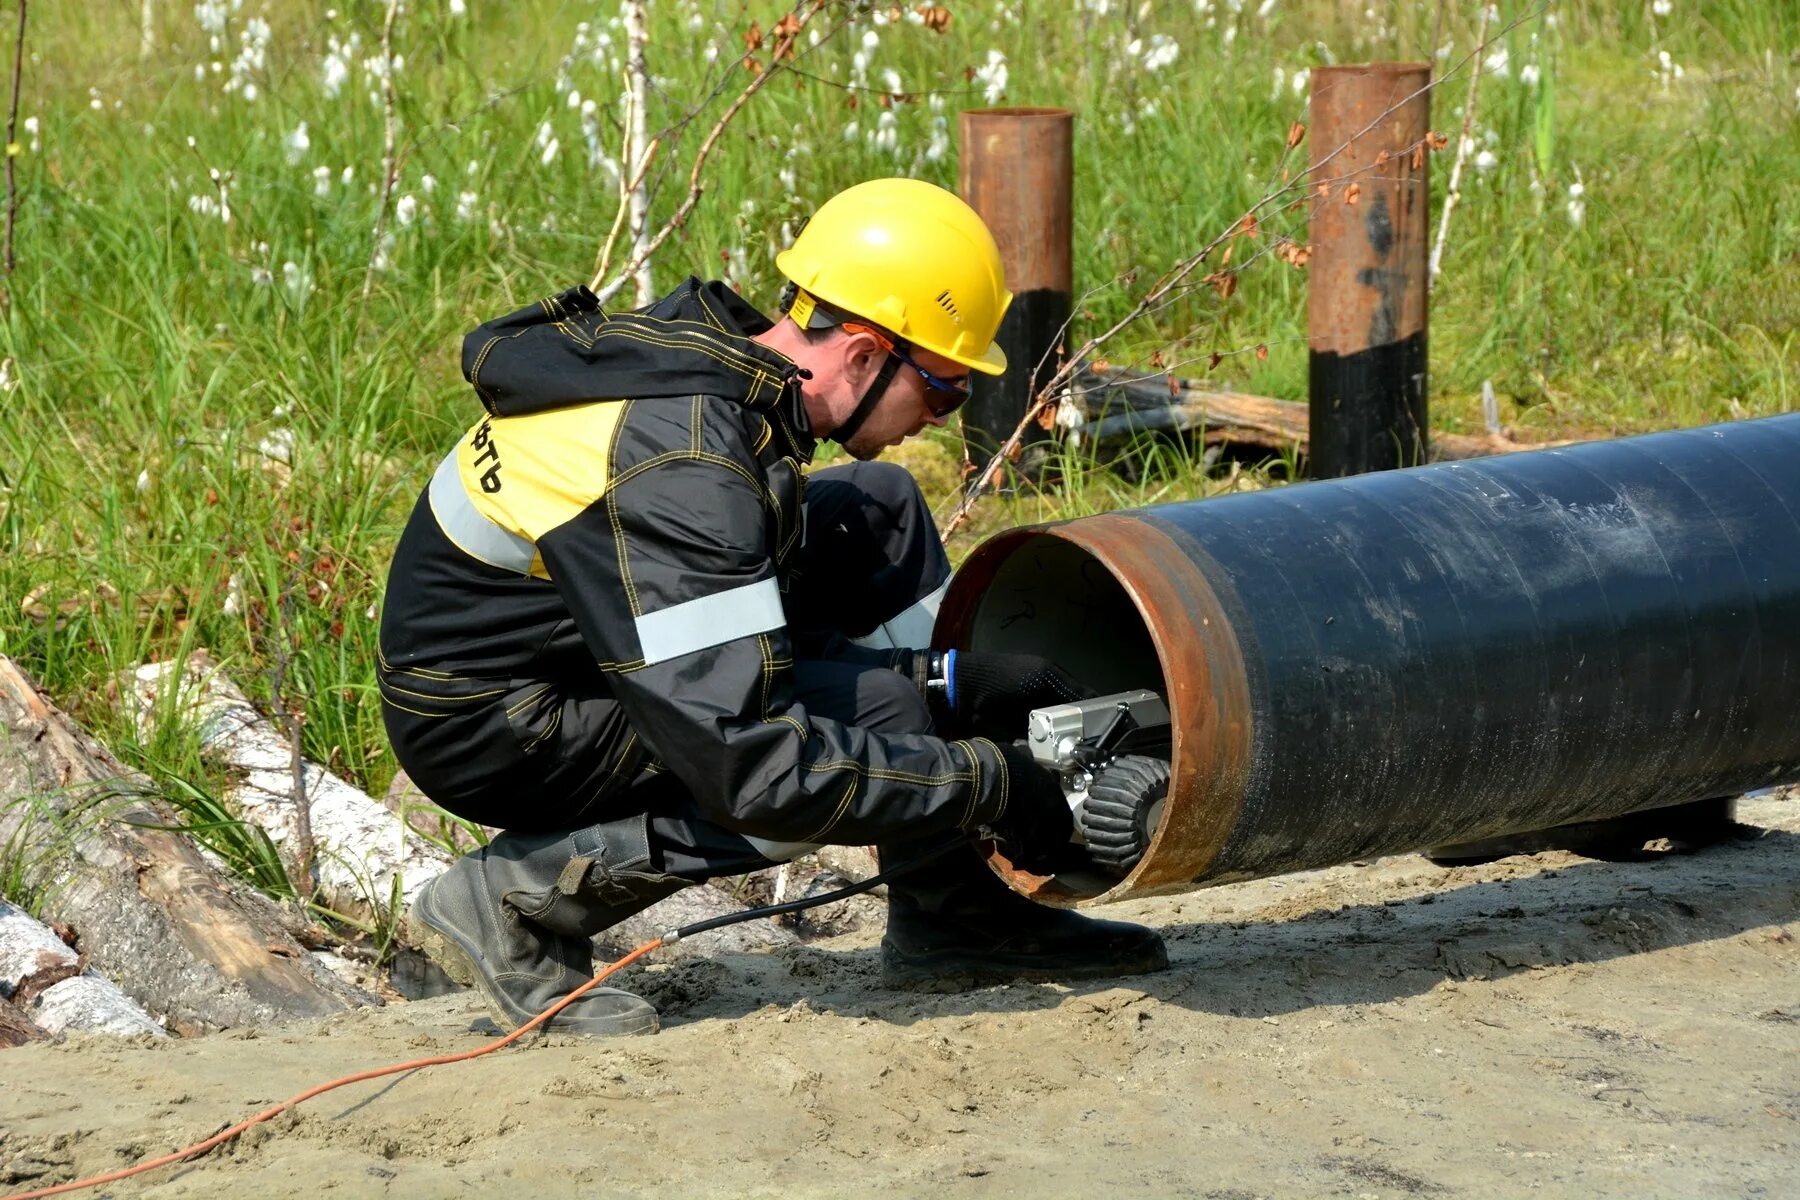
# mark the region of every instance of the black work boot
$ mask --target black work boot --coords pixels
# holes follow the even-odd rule
[[[508,1030],[524,1023],[593,977],[592,936],[688,885],[688,881],[650,870],[646,820],[640,816],[559,834],[501,834],[487,846],[468,855],[423,888],[411,908],[411,927],[420,945],[458,982],[479,988],[497,1022]],[[643,999],[618,989],[598,986],[558,1013],[545,1028],[557,1032],[596,1036],[655,1032],[659,1026],[654,1008]]]
[[[881,945],[881,978],[888,987],[945,992],[1016,980],[1069,981],[1149,973],[1169,966],[1162,936],[1141,925],[1098,919],[1036,903],[1007,888],[972,847],[956,849],[888,883],[887,929]],[[883,866],[902,862],[929,848],[922,843],[879,847]]]

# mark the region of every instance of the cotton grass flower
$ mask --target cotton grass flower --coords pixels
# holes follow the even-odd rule
[[[222,614],[227,617],[236,617],[244,611],[244,591],[242,581],[238,574],[232,572],[227,578],[226,596],[221,608]]]
[[[310,147],[310,141],[307,122],[303,120],[283,141],[287,161],[290,166],[296,166],[301,163]]]
[[[401,228],[409,228],[417,218],[418,203],[416,197],[409,193],[402,196],[396,201],[394,213],[396,224]]]
[[[1180,47],[1173,39],[1163,34],[1153,34],[1150,40],[1149,46],[1142,59],[1143,68],[1146,72],[1154,73],[1174,62],[1178,56]]]
[[[974,79],[982,88],[985,102],[990,106],[996,105],[1005,97],[1008,78],[1007,60],[1004,54],[996,49],[989,49],[985,64],[976,69]]]
[[[1585,213],[1585,187],[1578,174],[1577,180],[1569,186],[1566,207],[1567,216],[1573,226],[1580,227]]]
[[[303,302],[314,288],[310,272],[294,261],[285,261],[282,268],[284,286],[296,303]]]

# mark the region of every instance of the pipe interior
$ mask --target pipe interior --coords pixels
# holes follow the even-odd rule
[[[1105,566],[1084,548],[1051,535],[1033,535],[1015,547],[996,568],[992,582],[982,593],[967,630],[966,646],[977,650],[1036,654],[1048,657],[1101,695],[1147,687],[1168,699],[1162,666],[1149,630],[1127,590]],[[1119,885],[1119,880],[1096,871],[1063,874],[1028,892],[1041,901],[1066,904],[1091,899]]]
[[[1001,562],[979,602],[967,634],[970,649],[1045,655],[1101,694],[1147,687],[1167,697],[1162,669],[1151,635],[1129,594],[1108,569],[1083,548],[1054,536],[1032,535]]]

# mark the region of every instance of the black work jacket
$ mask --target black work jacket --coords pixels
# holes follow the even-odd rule
[[[749,836],[798,842],[866,844],[888,836],[990,824],[1006,807],[1006,766],[992,742],[876,734],[811,715],[792,698],[793,653],[782,607],[784,571],[803,536],[803,468],[814,451],[793,361],[753,340],[770,322],[721,284],[691,280],[645,310],[608,315],[582,286],[481,326],[464,341],[463,367],[486,412],[436,470],[397,548],[381,623],[383,701],[424,718],[503,703],[527,752],[557,717],[560,696],[600,692],[617,700],[632,734],[613,777],[622,790],[643,766],[660,764],[680,777],[708,817]],[[454,756],[455,739],[443,739],[420,753]],[[420,764],[439,780],[454,763]]]

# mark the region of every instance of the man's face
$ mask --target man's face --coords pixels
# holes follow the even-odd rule
[[[901,363],[876,407],[844,447],[852,457],[865,461],[875,459],[888,449],[930,425],[943,427],[950,418],[936,415],[956,401],[953,395],[932,387],[915,367]],[[927,350],[912,348],[907,353],[918,366],[944,382],[966,389],[969,382],[969,368]],[[851,374],[861,379],[842,418],[846,419],[878,372],[887,354],[878,346]]]

